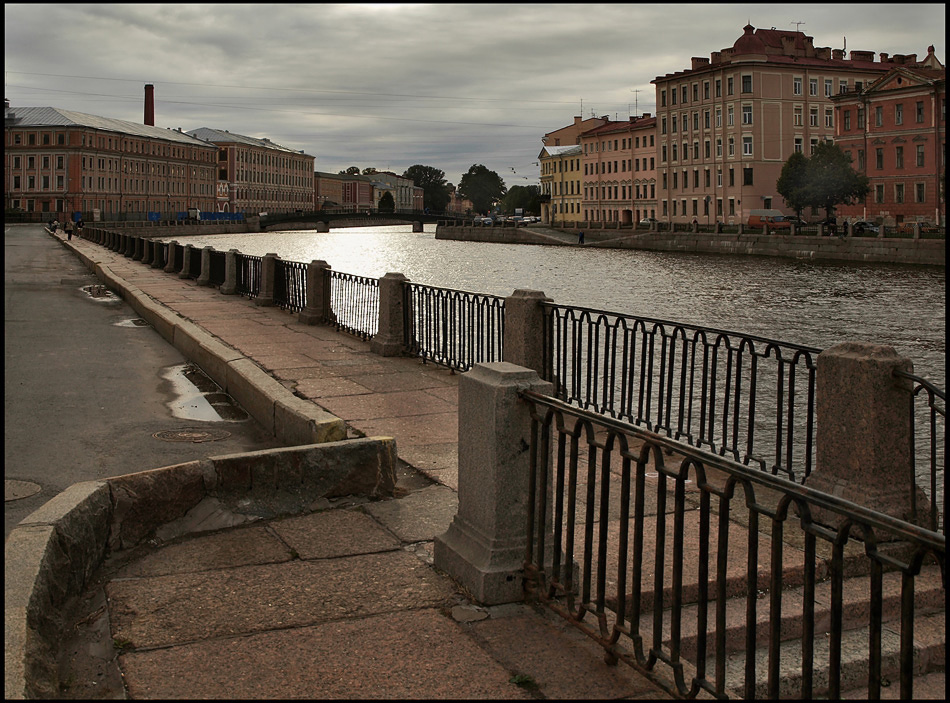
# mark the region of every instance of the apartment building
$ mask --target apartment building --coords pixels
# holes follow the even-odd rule
[[[785,161],[795,151],[809,153],[819,142],[836,138],[834,95],[861,92],[897,64],[906,62],[909,57],[882,54],[878,62],[871,51],[851,51],[847,58],[844,49],[814,47],[813,39],[802,32],[755,28],[748,24],[733,46],[710,54],[710,58],[692,58],[691,68],[655,78],[657,106],[657,219],[679,222],[703,221],[706,202],[710,208],[710,220],[731,223],[747,222],[750,210],[766,208],[791,212],[774,188]]]
[[[376,208],[376,201],[373,183],[369,176],[355,174],[315,172],[313,175],[312,204],[313,209],[318,211],[325,209],[337,212],[361,212],[370,211]]]
[[[374,184],[374,200],[377,206],[384,193],[388,191],[392,194],[397,211],[423,210],[422,200],[416,198],[415,185],[413,181],[388,171],[377,171],[367,175]],[[423,192],[420,187],[419,192]]]
[[[606,116],[585,119],[581,116],[574,116],[572,124],[544,135],[541,141],[544,146],[539,155],[540,185],[541,192],[542,222],[550,224],[556,214],[558,222],[581,220],[581,200],[582,184],[580,151],[573,149],[580,144],[580,135],[589,130],[601,126],[609,121]]]
[[[152,213],[168,219],[191,208],[212,210],[215,202],[216,147],[181,131],[49,107],[12,107],[5,103],[4,194],[5,208],[44,213],[61,220],[78,211],[88,221],[118,219],[146,219]]]
[[[215,211],[250,214],[269,213],[284,213],[311,209],[313,200],[314,157],[280,145],[265,138],[256,138],[206,127],[188,131],[188,135],[212,144],[216,147]]]
[[[835,142],[851,156],[854,168],[869,178],[871,191],[864,202],[838,206],[837,214],[848,219],[874,221],[888,225],[916,222],[946,225],[945,184],[943,180],[946,164],[946,115],[945,68],[934,55],[934,46],[929,46],[927,58],[919,62],[911,55],[859,92],[843,93],[832,97],[836,116]]]
[[[582,214],[584,220],[625,224],[631,224],[656,212],[656,119],[647,113],[639,117],[632,117],[627,121],[611,121],[580,134],[580,145],[582,150],[583,176]]]

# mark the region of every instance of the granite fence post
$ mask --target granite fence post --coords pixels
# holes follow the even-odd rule
[[[196,281],[197,285],[202,286],[209,286],[210,284],[211,257],[214,250],[212,246],[206,246],[201,249],[201,265],[200,274]]]
[[[237,258],[238,250],[231,248],[225,255],[225,280],[219,290],[222,294],[229,295],[235,295],[237,292]]]
[[[189,244],[182,247],[182,265],[178,274],[178,278],[185,279],[190,278],[191,259],[193,255],[194,251],[193,245]]]
[[[913,412],[912,381],[894,376],[894,370],[913,373],[912,361],[900,356],[889,346],[849,342],[830,347],[819,355],[816,382],[816,450],[815,467],[805,481],[806,486],[837,496],[871,509],[922,526],[929,512],[929,501],[916,484],[912,454],[914,440],[911,421]],[[836,526],[841,520],[832,515],[817,517],[818,521]]]
[[[167,273],[174,273],[176,270],[176,260],[178,257],[178,250],[180,249],[180,245],[177,241],[173,240],[168,243],[167,252],[168,250],[167,261],[164,270]]]
[[[154,259],[155,254],[154,247],[154,243],[152,239],[143,237],[143,254],[141,260],[142,265],[150,266]]]
[[[504,362],[475,365],[459,379],[458,511],[447,531],[434,540],[434,564],[464,586],[479,602],[488,605],[524,601],[523,568],[527,544],[527,519],[529,487],[529,448],[531,437],[530,407],[517,396],[523,389],[551,395],[553,385],[541,380],[535,371]]]
[[[518,289],[505,299],[505,318],[503,348],[503,361],[533,370],[540,374],[544,374],[544,310],[541,303],[552,300],[540,291]]]
[[[298,322],[310,325],[326,322],[330,308],[329,294],[330,290],[329,271],[332,267],[324,260],[313,260],[307,265],[306,280],[306,305],[298,315]]]
[[[406,276],[400,273],[388,273],[379,280],[379,320],[377,333],[370,342],[370,350],[375,354],[383,356],[397,356],[403,353],[405,349],[404,312],[404,289],[409,280]]]
[[[133,250],[132,259],[136,261],[141,261],[144,255],[144,245],[145,239],[140,235],[134,237],[134,246]]]
[[[276,261],[279,256],[275,253],[267,253],[262,259],[260,292],[255,300],[255,304],[261,306],[273,306],[275,303],[274,297],[276,272]]]

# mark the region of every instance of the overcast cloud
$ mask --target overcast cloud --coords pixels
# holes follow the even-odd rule
[[[572,123],[574,115],[627,119],[628,115],[655,111],[654,77],[689,68],[690,60],[733,45],[747,22],[756,27],[803,31],[822,47],[925,56],[930,44],[945,64],[945,5],[941,4],[497,4],[271,4],[267,5],[139,4],[35,4],[5,4],[5,96],[13,106],[51,106],[137,122],[143,121],[144,84],[155,84],[155,126],[188,129],[209,127],[267,139],[314,156],[316,171],[337,172],[353,165],[401,173],[414,163],[440,168],[455,185],[472,164],[483,164],[504,178],[508,186],[538,184],[537,158],[543,134]]]

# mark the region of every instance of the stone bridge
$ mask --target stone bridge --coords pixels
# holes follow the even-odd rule
[[[362,226],[384,226],[406,224],[414,224],[414,231],[422,231],[422,225],[426,223],[442,222],[448,219],[455,221],[456,216],[443,213],[429,213],[422,211],[382,212],[371,210],[356,212],[335,213],[336,212],[319,211],[272,214],[260,216],[260,231],[295,229],[314,229],[325,232],[331,228]],[[248,217],[249,222],[254,218]]]

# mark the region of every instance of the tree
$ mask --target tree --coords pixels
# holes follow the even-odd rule
[[[806,202],[813,207],[824,208],[828,217],[832,217],[835,206],[839,204],[849,204],[855,200],[863,199],[870,190],[869,179],[853,169],[851,157],[842,151],[840,147],[830,142],[819,142],[808,161],[807,170],[807,181],[804,188]]]
[[[870,190],[869,179],[852,168],[851,157],[831,142],[819,142],[809,158],[798,152],[792,154],[787,161],[776,184],[776,190],[798,214],[806,207],[823,208],[827,217],[832,217],[836,205],[850,203],[864,198]]]
[[[462,177],[458,190],[460,196],[472,201],[474,208],[477,212],[488,212],[496,201],[504,197],[507,192],[504,182],[499,175],[482,165],[478,164],[471,167]]]
[[[378,212],[385,213],[393,213],[395,210],[395,202],[392,193],[387,190],[381,197],[377,205]]]
[[[360,168],[356,166],[352,166],[344,170],[339,172],[340,174],[345,175],[360,175]]]
[[[512,214],[519,208],[525,213],[540,213],[540,186],[512,186],[502,201],[502,208],[505,213]]]
[[[794,152],[784,164],[779,178],[776,183],[776,190],[783,198],[788,206],[795,210],[797,216],[801,217],[802,212],[806,205],[804,187],[807,182],[806,172],[808,165],[807,157],[801,152]]]
[[[413,165],[403,173],[403,177],[412,181],[416,187],[422,188],[424,193],[423,206],[433,212],[444,212],[450,199],[450,191],[449,184],[445,180],[443,171],[436,168],[422,165]]]
[[[362,170],[362,175],[371,175],[377,173],[377,169],[373,167],[367,167]]]

